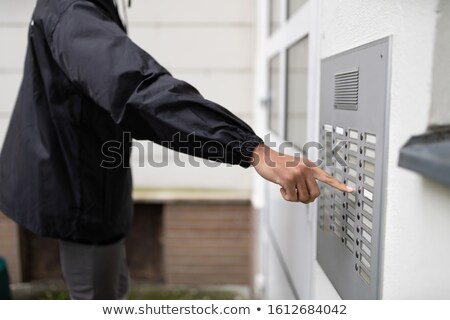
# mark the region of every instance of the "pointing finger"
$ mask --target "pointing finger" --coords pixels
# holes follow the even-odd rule
[[[353,189],[347,186],[342,182],[338,180],[330,175],[325,171],[318,167],[314,167],[316,168],[311,168],[313,171],[314,178],[327,184],[341,191],[350,193],[354,191]]]

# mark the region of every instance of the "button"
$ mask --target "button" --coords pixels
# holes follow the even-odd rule
[[[366,147],[364,151],[364,153],[366,157],[371,157],[369,158],[375,159],[375,157],[376,153],[374,149]]]
[[[364,188],[363,191],[363,193],[364,197],[371,201],[373,201],[373,193],[370,191]]]
[[[364,161],[364,170],[370,173],[375,173],[375,164],[372,164],[374,163],[368,161]]]
[[[349,216],[347,216],[346,220],[349,225],[353,228],[355,227],[355,223],[353,219]]]
[[[376,135],[367,133],[365,135],[365,141],[368,143],[375,145],[376,143]]]
[[[361,248],[364,252],[365,253],[370,257],[371,255],[371,250],[363,241],[361,244]]]
[[[357,178],[357,172],[356,170],[352,168],[348,168],[348,175],[349,175],[354,178]]]
[[[368,269],[370,270],[370,262],[362,255],[361,254],[360,259],[361,263]]]
[[[346,232],[347,236],[352,240],[355,238],[354,233],[348,228],[347,227]]]
[[[372,241],[372,236],[364,229],[362,229],[362,235],[365,240],[367,240],[370,244]]]
[[[370,205],[365,202],[363,202],[363,210],[367,213],[371,215],[373,215],[373,209]]]
[[[375,184],[374,179],[366,175],[364,175],[364,184],[365,184],[373,188]]]
[[[355,189],[357,188],[356,183],[350,180],[347,181],[347,186],[353,189],[353,190],[357,190]]]
[[[350,129],[349,131],[348,129],[349,137],[352,139],[357,140],[358,138],[358,131]]]
[[[350,193],[347,195],[348,200],[353,203],[357,202],[356,201],[356,199],[355,195],[354,195]]]
[[[362,223],[366,226],[371,230],[372,230],[373,226],[372,220],[371,222],[367,217],[363,216],[362,217]]]
[[[351,240],[350,242],[349,239],[346,239],[345,243],[347,248],[353,253],[354,249],[354,246]]]
[[[370,284],[370,277],[366,271],[362,268],[360,268],[359,271],[360,277],[368,284]]]
[[[341,127],[336,127],[336,128],[335,132],[340,135],[344,135],[344,129]]]
[[[358,160],[356,156],[350,154],[349,156],[348,154],[348,161],[350,165],[357,166],[358,164]]]
[[[357,151],[358,153],[358,145],[356,143],[350,142],[349,145],[349,150],[356,153]]]

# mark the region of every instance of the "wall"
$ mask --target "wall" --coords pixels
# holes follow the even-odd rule
[[[164,208],[163,223],[164,229],[162,237],[163,249],[163,262],[164,278],[167,284],[182,285],[243,285],[250,286],[252,278],[253,220],[252,208],[247,201],[239,203],[198,203],[180,202],[173,204],[167,204]]]
[[[448,89],[448,76],[450,73],[450,59],[448,58],[450,55],[450,33],[447,31],[450,30],[450,1],[444,0],[440,0],[438,7],[438,19],[436,27],[436,34],[434,56],[433,78],[432,85],[432,105],[430,111],[430,125],[433,126],[450,125],[450,92]]]
[[[0,147],[2,146],[4,138],[20,84],[22,77],[22,73],[26,47],[28,26],[34,6],[35,1],[30,0],[26,1],[2,0],[0,4],[0,41],[1,45],[0,54]]]
[[[22,77],[23,63],[25,58],[25,54],[28,26],[35,1],[30,1],[0,0],[0,41],[1,45],[0,50],[0,148],[1,148],[15,101]],[[8,266],[11,282],[19,282],[23,280],[22,273],[21,248],[19,227],[0,212],[0,255],[6,258]]]
[[[397,166],[399,148],[413,135],[423,133],[427,128],[431,102],[431,94],[437,1],[423,0],[412,1],[404,0],[385,0],[375,1],[343,0],[341,1],[322,1],[321,24],[322,36],[321,57],[324,58],[354,47],[393,34],[391,95],[389,135],[387,196],[382,293],[383,299],[397,299],[450,298],[450,278],[447,273],[450,268],[450,257],[445,253],[450,252],[450,211],[450,189]],[[321,287],[317,284],[317,297],[321,297]]]
[[[254,73],[253,65],[255,0],[231,0],[227,1],[213,0],[167,0],[163,1],[153,0],[135,0],[128,12],[131,38],[151,54],[175,76],[193,84],[207,98],[224,106],[249,123],[252,124],[252,100]],[[196,169],[188,163],[185,168],[176,166],[173,159],[176,154],[168,151],[169,165],[163,168],[153,168],[147,164],[144,169],[138,166],[138,152],[134,149],[134,175],[135,185],[139,188],[190,188],[251,189],[251,171],[233,167],[208,168],[204,165]],[[154,159],[160,162],[163,152],[168,152],[153,144]],[[181,155],[182,160],[187,160],[187,156]]]
[[[15,224],[7,217],[4,214],[0,213],[0,257],[5,258],[7,265],[9,276],[11,282],[19,282],[23,280],[22,273],[21,248],[19,229],[16,224]]]

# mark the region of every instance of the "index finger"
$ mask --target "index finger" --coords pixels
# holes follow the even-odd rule
[[[350,193],[354,191],[353,188],[351,188],[346,185],[342,182],[333,177],[325,171],[322,169],[318,167],[313,167],[315,168],[310,168],[313,170],[313,174],[314,178],[327,184],[341,191]]]

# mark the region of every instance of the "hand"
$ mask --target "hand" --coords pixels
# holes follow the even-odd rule
[[[312,202],[321,194],[316,180],[322,181],[339,190],[345,192],[353,192],[353,189],[336,179],[307,159],[281,154],[264,145],[260,145],[253,150],[253,159],[252,163],[259,175],[268,180],[281,186],[280,192],[283,198],[288,201],[297,202],[308,203]]]

